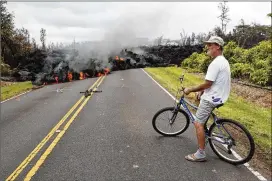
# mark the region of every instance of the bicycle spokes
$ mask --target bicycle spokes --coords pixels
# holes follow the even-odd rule
[[[169,110],[162,113],[157,117],[156,125],[158,129],[162,132],[169,134],[174,134],[177,132],[178,132],[183,129],[186,125],[186,118],[183,114],[179,114],[178,110],[172,109],[173,110]]]
[[[240,128],[234,124],[230,123],[223,123],[211,128],[214,130],[211,130],[212,132],[210,139],[211,144],[213,144],[214,148],[218,154],[219,154],[226,159],[233,162],[242,160],[248,157],[249,154],[251,149],[250,146],[250,141],[244,131]]]

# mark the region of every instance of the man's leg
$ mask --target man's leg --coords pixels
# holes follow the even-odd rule
[[[201,100],[201,101],[197,110],[196,115],[196,119],[194,123],[196,131],[196,134],[198,142],[198,150],[193,154],[188,155],[185,157],[187,160],[194,161],[204,161],[206,156],[205,151],[205,134],[204,125],[214,107],[212,104],[205,100]]]
[[[194,123],[196,131],[197,138],[198,142],[198,145],[201,150],[204,150],[205,148],[205,137],[204,124],[200,123],[195,121]]]

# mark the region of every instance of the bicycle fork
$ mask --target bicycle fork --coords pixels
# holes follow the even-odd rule
[[[176,109],[174,109],[172,113],[173,113],[169,121],[169,122],[171,126],[174,122],[177,116],[178,110]]]
[[[180,105],[178,104],[177,104],[172,112],[173,113],[169,121],[169,122],[171,126],[174,122],[177,116],[179,109]]]

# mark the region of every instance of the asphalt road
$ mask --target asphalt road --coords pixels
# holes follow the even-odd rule
[[[191,180],[228,181],[243,180],[247,181],[258,180],[245,166],[234,166],[220,160],[208,146],[207,151],[208,162],[199,163],[188,162],[184,157],[196,151],[196,144],[195,131],[191,124],[187,131],[180,136],[174,138],[162,137],[153,130],[151,122],[153,115],[161,108],[173,105],[173,100],[153,81],[140,69],[114,72],[106,77],[98,88],[102,90],[102,93],[95,93],[79,113],[34,175],[31,180],[40,181],[68,181],[133,180],[147,181],[152,180],[160,181],[169,180]],[[98,78],[53,85],[33,91],[22,96],[18,99],[14,99],[1,104],[1,119],[0,123],[1,135],[1,161],[0,180],[5,180],[21,163],[82,96],[79,92],[88,89]],[[15,180],[22,180],[60,132],[56,132],[48,142],[36,153],[34,158],[28,163]],[[57,92],[57,88],[63,88],[63,92]]]

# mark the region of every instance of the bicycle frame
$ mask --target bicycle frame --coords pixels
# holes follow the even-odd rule
[[[184,98],[184,94],[180,99],[176,106],[176,109],[180,109],[180,105],[181,106],[183,107],[185,112],[189,115],[189,118],[192,123],[195,121],[195,116],[189,109],[187,105],[188,105],[194,109],[195,110],[197,110],[198,107],[195,105],[191,103],[187,100]],[[224,127],[225,126],[223,126],[217,123],[217,121],[219,118],[212,112],[211,111],[211,115],[213,118],[214,122],[217,126],[219,128],[221,126],[222,126],[224,130],[228,133],[228,135],[232,138],[228,132]],[[206,131],[206,136],[208,139],[212,139],[223,144],[229,144],[225,141],[227,140],[222,141],[215,138],[210,137]],[[216,137],[224,139],[225,137],[221,135],[216,135]],[[222,135],[222,131],[219,129],[221,133]]]
[[[193,123],[195,119],[195,115],[192,113],[191,112],[188,107],[187,105],[188,105],[194,109],[195,110],[199,109],[198,108],[197,106],[191,103],[186,99],[185,100],[184,96],[182,96],[179,101],[176,107],[176,108],[180,108],[181,105],[189,116],[191,122]],[[213,118],[215,123],[216,123],[219,118],[212,112],[211,113],[211,114]]]

